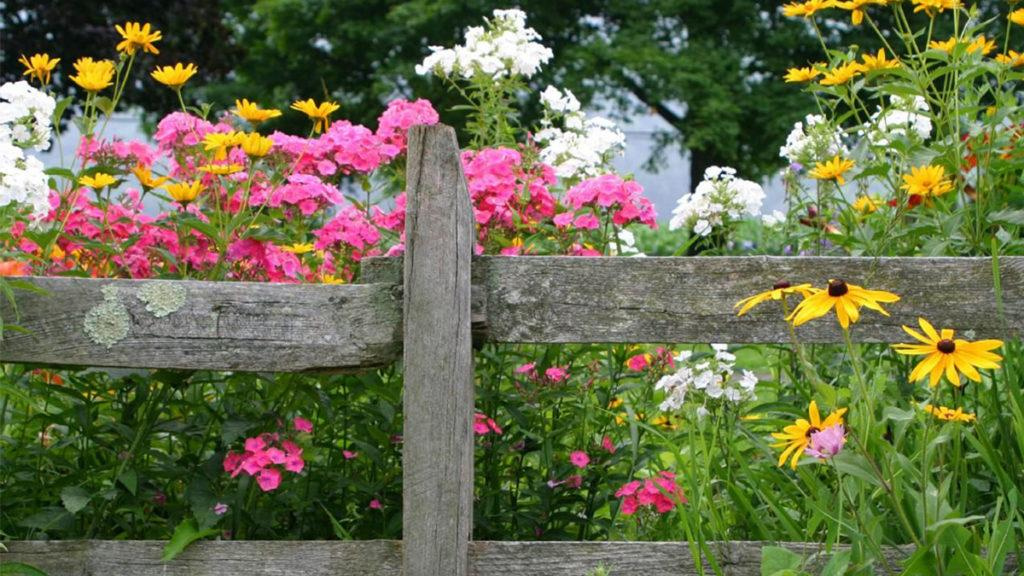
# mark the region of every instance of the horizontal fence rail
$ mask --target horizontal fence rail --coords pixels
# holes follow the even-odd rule
[[[398,576],[402,574],[402,543],[398,541],[204,541],[195,543],[171,563],[160,562],[163,543],[156,541],[20,541],[7,543],[10,552],[0,554],[0,564],[17,562],[31,564],[54,576],[277,576],[300,574],[311,576]],[[699,574],[688,544],[680,542],[524,542],[479,541],[469,543],[468,574],[472,576],[583,576],[601,565],[608,568],[613,576],[690,576]],[[760,570],[762,542],[708,542],[708,547],[725,574],[732,576],[757,576]],[[803,543],[775,543],[806,557],[811,573],[818,573],[829,557],[821,545]],[[911,552],[909,546],[887,549],[886,556],[894,567]],[[1009,557],[1003,573],[1015,573],[1018,568],[1015,558]],[[884,573],[884,567],[878,566],[879,573]]]
[[[902,301],[885,306],[892,314],[886,317],[867,309],[853,329],[857,341],[890,342],[908,341],[899,325],[915,325],[918,316],[976,337],[1012,338],[1024,334],[1024,257],[1004,257],[999,264],[1002,310],[997,299],[992,260],[985,258],[866,258],[766,257],[644,258],[504,257],[480,257],[473,260],[472,321],[477,339],[499,342],[542,343],[593,342],[670,342],[785,343],[790,337],[778,303],[766,302],[743,317],[735,316],[733,305],[740,299],[770,288],[778,280],[822,286],[830,277],[899,294]],[[19,323],[27,332],[7,331],[0,352],[3,361],[114,367],[216,369],[246,371],[291,371],[350,369],[385,365],[400,357],[402,333],[402,260],[377,258],[366,262],[363,284],[337,286],[153,280],[149,281],[66,278],[26,278],[45,293],[18,292]],[[805,342],[843,342],[834,318],[809,322],[795,331]],[[5,305],[5,317],[10,323],[13,312]]]

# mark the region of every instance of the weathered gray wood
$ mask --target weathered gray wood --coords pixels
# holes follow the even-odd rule
[[[388,284],[346,285],[296,285],[251,283],[70,278],[26,278],[44,293],[17,291],[18,323],[28,332],[7,331],[0,349],[0,359],[6,362],[26,362],[113,367],[199,369],[250,371],[335,370],[388,364],[399,356],[401,349],[401,296]],[[6,306],[3,318],[12,323],[14,313]]]
[[[397,541],[205,541],[195,543],[171,563],[160,563],[163,541],[16,541],[5,543],[10,552],[0,554],[0,564],[18,562],[34,565],[52,576],[280,576],[298,574],[310,576],[397,576],[402,574],[401,557],[402,543]],[[469,546],[469,575],[474,576],[583,576],[601,564],[610,569],[613,576],[690,576],[698,574],[688,544],[679,542],[472,542]],[[707,545],[726,574],[733,576],[759,576],[762,542],[712,542]],[[821,545],[806,543],[774,543],[806,556],[810,568],[820,568],[827,558]],[[910,547],[890,548],[885,553],[893,568],[910,553]],[[1019,572],[1016,560],[1010,557],[1004,573],[1015,574]]]
[[[743,317],[735,317],[734,304],[741,299],[771,288],[775,282],[810,283],[822,288],[830,278],[839,278],[862,287],[896,292],[903,300],[883,307],[892,312],[889,318],[867,309],[852,330],[857,341],[904,342],[909,339],[899,325],[916,325],[918,315],[928,318],[935,326],[955,328],[961,336],[970,329],[976,337],[1007,337],[1024,335],[1024,257],[1002,258],[1001,273],[1005,318],[998,315],[991,260],[984,258],[827,258],[763,257],[655,258],[484,257],[474,261],[474,283],[486,291],[486,337],[492,341],[538,343],[587,342],[728,342],[747,343],[786,342],[790,339],[778,302],[765,303]],[[843,342],[833,312],[829,317],[811,321],[796,330],[801,340],[809,342]]]
[[[409,576],[465,576],[467,568],[467,549],[472,527],[473,457],[472,421],[474,401],[470,293],[470,269],[475,233],[473,215],[454,130],[446,126],[416,126],[410,129],[407,184],[406,247],[404,269],[404,391],[403,502],[404,575]]]

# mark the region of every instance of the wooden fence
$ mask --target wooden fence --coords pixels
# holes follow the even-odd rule
[[[344,574],[353,576],[582,575],[603,563],[617,576],[640,573],[649,576],[697,574],[687,543],[593,542],[471,542],[473,479],[473,341],[533,343],[606,342],[787,342],[789,333],[777,310],[757,310],[742,318],[735,317],[732,304],[781,280],[818,284],[834,277],[903,295],[891,317],[868,313],[854,328],[859,341],[904,342],[901,324],[912,324],[920,314],[943,326],[970,327],[977,337],[1018,338],[1024,329],[1024,258],[1003,258],[996,268],[988,258],[792,258],[770,257],[672,258],[474,257],[474,222],[454,132],[446,126],[413,127],[409,140],[408,196],[405,258],[367,260],[358,285],[292,285],[187,281],[31,278],[45,294],[19,293],[20,323],[28,332],[5,334],[2,361],[116,367],[264,371],[352,370],[385,365],[402,357],[404,367],[403,540],[354,542],[199,542],[166,566],[159,561],[161,541],[9,541],[0,561],[32,563],[53,575],[209,575]],[[761,543],[709,543],[727,574],[758,575]],[[798,329],[802,341],[842,342],[834,322],[817,322]],[[814,556],[819,550],[811,544],[792,543],[785,546]]]

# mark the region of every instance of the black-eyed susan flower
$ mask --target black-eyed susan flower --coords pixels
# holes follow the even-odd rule
[[[946,178],[945,168],[939,165],[928,165],[920,167],[911,167],[911,173],[901,176],[905,183],[901,186],[909,195],[928,196],[939,196],[951,191],[954,187],[953,182]]]
[[[179,62],[172,66],[167,66],[157,67],[151,72],[151,76],[158,82],[166,86],[175,90],[179,90],[190,78],[198,72],[198,68],[192,63],[185,65]]]
[[[123,25],[115,25],[115,29],[122,36],[122,40],[116,47],[117,50],[127,55],[134,55],[137,50],[141,49],[145,52],[154,54],[158,54],[159,52],[153,43],[162,39],[162,33],[157,30],[151,30],[151,24],[147,23],[143,24],[136,22],[128,22]]]
[[[741,300],[734,305],[734,308],[740,308],[736,316],[742,316],[754,307],[764,302],[772,300],[779,301],[788,295],[797,294],[806,297],[814,293],[815,289],[809,284],[802,284],[794,286],[784,280],[775,284],[771,290],[762,292]]]
[[[820,80],[820,84],[826,86],[836,86],[848,83],[854,78],[865,71],[865,67],[861,64],[856,62],[849,62],[828,70],[824,73],[824,77]]]
[[[862,55],[862,65],[865,71],[874,71],[900,68],[901,64],[898,58],[888,59],[885,49],[881,47],[875,55],[869,53]]]
[[[923,405],[922,409],[936,418],[940,420],[952,422],[969,423],[976,421],[976,414],[964,412],[962,408],[958,407],[954,409],[942,406]]]
[[[809,82],[821,75],[821,71],[813,67],[805,67],[801,68],[789,68],[784,78],[785,82],[790,83],[802,83]]]
[[[838,154],[831,159],[825,162],[817,162],[814,168],[808,174],[813,178],[821,180],[834,180],[840,185],[845,184],[844,174],[855,166],[854,161],[841,158]]]
[[[779,458],[778,466],[783,466],[787,460],[791,459],[791,468],[796,468],[800,458],[810,444],[812,434],[843,424],[843,416],[848,409],[843,408],[835,411],[822,420],[815,401],[811,401],[808,409],[809,419],[798,418],[794,424],[785,427],[782,432],[771,433],[773,437],[780,441],[772,446],[784,449]]]
[[[309,99],[304,101],[296,101],[290,107],[307,115],[314,123],[314,132],[319,133],[325,130],[329,127],[329,116],[339,109],[340,105],[334,102],[325,101],[317,105],[313,99]]]
[[[87,176],[83,176],[78,179],[78,185],[85,186],[97,190],[117,184],[117,179],[112,175],[102,172],[98,172]]]
[[[177,182],[165,184],[163,187],[171,198],[180,204],[185,206],[197,198],[202,189],[201,181],[197,179],[190,182]]]
[[[266,156],[273,146],[273,141],[268,137],[263,136],[257,133],[246,133],[238,136],[238,142],[243,151],[249,156],[254,158]]]
[[[281,116],[281,111],[276,109],[266,109],[260,108],[258,104],[251,102],[246,99],[236,99],[234,113],[240,118],[253,124],[257,124],[264,121]]]
[[[903,330],[921,344],[898,344],[892,345],[897,353],[907,355],[926,355],[924,359],[915,366],[910,375],[910,382],[921,380],[928,375],[930,386],[935,387],[944,373],[949,382],[958,387],[962,385],[960,374],[975,382],[981,382],[981,376],[977,369],[998,369],[1002,357],[992,351],[1002,346],[1003,341],[991,339],[973,342],[954,338],[955,332],[951,328],[938,331],[924,318],[919,318],[919,325],[924,335],[904,325]]]
[[[897,302],[901,298],[897,295],[886,291],[866,289],[846,282],[840,279],[831,279],[825,289],[817,291],[800,302],[787,319],[795,326],[799,326],[811,320],[825,315],[834,308],[840,325],[844,330],[849,328],[850,324],[859,321],[860,307],[866,307],[887,316],[890,314],[879,304]]]
[[[70,79],[86,91],[95,93],[112,85],[115,72],[115,67],[113,62],[109,60],[102,60],[96,61],[90,57],[81,57],[73,64],[76,74],[70,76]]]
[[[38,80],[40,84],[44,86],[50,83],[52,72],[60,61],[60,58],[52,59],[48,54],[42,53],[38,53],[28,57],[21,55],[19,61],[25,68],[23,75],[30,76],[30,78]]]

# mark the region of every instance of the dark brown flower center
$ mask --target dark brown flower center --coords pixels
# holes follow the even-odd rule
[[[830,280],[828,286],[828,292],[829,296],[834,297],[839,297],[844,295],[848,293],[849,289],[846,283],[842,280]]]
[[[773,289],[776,290],[783,289],[791,287],[791,283],[787,281],[779,281],[773,285]]]
[[[952,354],[956,349],[955,342],[949,339],[943,339],[938,342],[936,346],[937,350],[945,354]]]
[[[820,428],[814,426],[810,426],[805,434],[805,438],[810,438],[812,434],[816,433],[820,431]]]

